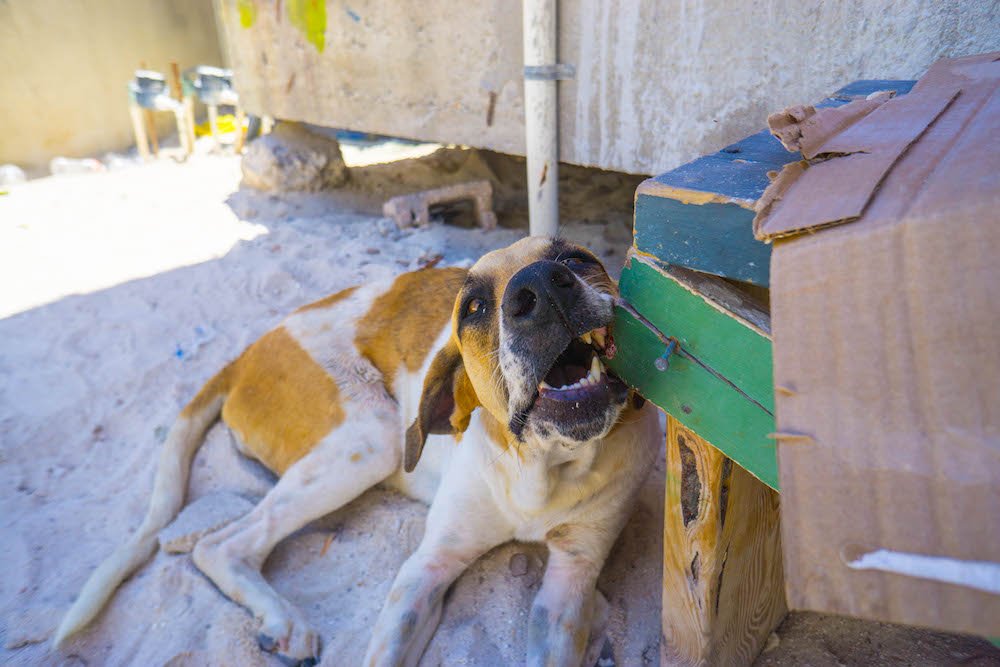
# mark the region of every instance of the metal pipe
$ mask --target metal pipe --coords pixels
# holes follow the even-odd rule
[[[526,77],[524,84],[524,97],[530,234],[534,236],[556,236],[558,229],[558,126],[557,77]],[[556,14],[557,0],[523,0],[523,40],[525,68],[555,69],[557,62],[557,21]]]

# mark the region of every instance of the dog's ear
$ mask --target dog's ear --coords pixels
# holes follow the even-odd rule
[[[413,472],[429,434],[452,434],[464,432],[468,426],[473,412],[480,404],[466,372],[459,350],[454,341],[450,340],[438,353],[432,362],[424,381],[417,417],[406,432],[404,455],[404,471]]]

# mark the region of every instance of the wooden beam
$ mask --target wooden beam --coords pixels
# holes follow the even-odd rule
[[[786,613],[779,527],[779,495],[672,417],[667,418],[667,472],[665,502],[661,664],[670,666],[750,665]]]

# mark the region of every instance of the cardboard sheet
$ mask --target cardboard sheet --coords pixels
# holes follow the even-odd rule
[[[776,208],[772,202],[767,211],[759,210],[754,222],[754,233],[759,240],[768,241],[806,231],[856,220],[862,213],[886,175],[900,157],[952,103],[959,94],[955,86],[943,86],[909,94],[885,103],[839,133],[833,134],[810,146],[814,159],[805,163],[802,169],[795,168],[795,164],[787,166],[767,190],[780,189],[782,206]],[[777,198],[766,190],[761,200],[768,201]],[[819,111],[816,116],[832,115],[838,109]]]
[[[846,155],[808,166],[771,208],[763,229],[789,237],[776,242],[772,260],[771,293],[783,543],[789,606],[1000,637],[1000,145],[1000,53],[936,63],[909,95],[888,101],[821,146]],[[854,218],[835,197],[848,197]],[[846,184],[868,192],[854,197]],[[847,180],[855,170],[869,178]],[[824,229],[833,221],[851,222]],[[779,438],[782,433],[809,437]]]
[[[818,112],[814,106],[797,105],[771,115],[767,120],[770,131],[790,152],[800,152],[807,160],[815,158],[820,152],[821,146],[830,139],[860,120],[894,96],[894,91],[881,91],[842,106],[823,109]]]

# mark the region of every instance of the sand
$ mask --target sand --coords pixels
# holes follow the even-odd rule
[[[100,174],[45,178],[14,187],[0,202],[0,542],[0,663],[20,665],[280,665],[255,645],[256,624],[244,609],[222,596],[185,555],[161,552],[127,581],[95,622],[56,653],[47,641],[91,570],[139,523],[145,510],[159,445],[178,410],[207,378],[293,308],[345,287],[415,268],[440,256],[443,264],[464,264],[523,235],[522,162],[494,154],[435,147],[346,148],[345,157],[355,165],[351,187],[331,194],[271,196],[240,190],[237,158],[200,154],[185,164],[162,162]],[[357,665],[392,578],[421,537],[426,507],[387,490],[377,488],[284,541],[265,565],[265,574],[278,590],[302,609],[323,637],[323,665]],[[422,664],[513,664],[523,660],[527,613],[544,567],[544,549],[512,543],[487,554],[458,580]],[[663,466],[661,459],[647,481],[638,504],[598,583],[612,605],[607,634],[617,665],[658,664]],[[617,272],[624,256],[635,178],[571,168],[563,173],[565,235],[586,243]],[[477,177],[493,177],[501,183],[497,207],[504,227],[488,233],[449,225],[400,233],[377,213],[386,196]],[[814,615],[796,615],[819,625],[806,631],[780,629],[762,664],[851,664],[851,638],[871,632],[889,648],[910,646],[914,635],[858,621],[853,635]],[[188,501],[223,492],[257,500],[274,484],[271,474],[235,453],[228,431],[216,425],[194,462]],[[988,644],[964,638],[935,641],[930,633],[907,630],[953,661],[991,659]],[[400,149],[411,152],[409,161],[364,166]],[[834,656],[829,638],[810,640],[832,626],[843,649]]]

